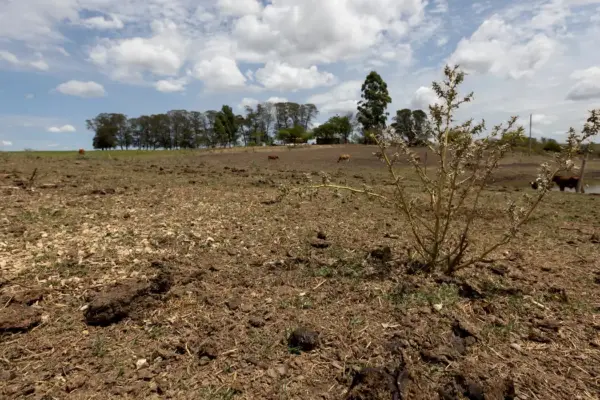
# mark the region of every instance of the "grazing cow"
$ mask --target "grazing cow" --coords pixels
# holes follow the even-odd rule
[[[348,154],[344,154],[340,155],[337,162],[339,163],[341,161],[345,161],[349,162],[350,158],[350,155]]]
[[[580,178],[575,176],[565,177],[556,175],[552,177],[552,182],[558,185],[561,191],[565,191],[565,188],[576,189]],[[532,188],[537,191],[538,185],[537,181],[530,182]],[[582,193],[586,193],[583,187],[581,189]]]
[[[85,150],[83,149],[79,149],[78,152],[79,155],[85,155]]]
[[[279,158],[279,156],[277,155],[268,155],[268,160],[278,160]]]
[[[557,184],[560,188],[560,191],[564,191],[566,187],[570,188],[571,189],[576,189],[579,182],[579,177],[572,176],[568,177],[564,177],[555,175],[554,177],[553,175],[552,181]],[[583,187],[582,190],[583,192]]]

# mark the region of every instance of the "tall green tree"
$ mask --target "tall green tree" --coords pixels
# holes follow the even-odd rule
[[[302,125],[295,125],[294,127],[281,129],[278,131],[277,138],[287,143],[306,143],[312,136],[312,134],[306,131]]]
[[[398,135],[400,135],[409,146],[421,146],[425,145],[432,135],[432,130],[426,113],[421,110],[402,109],[397,111],[395,117],[394,115],[392,126]]]
[[[239,138],[239,128],[240,118],[234,114],[232,108],[227,105],[223,105],[221,110],[217,117],[218,127],[218,135],[221,139],[221,144],[226,145],[235,145]]]
[[[86,128],[95,132],[95,136],[93,140],[93,144],[94,148],[98,148],[103,150],[113,148],[119,146],[126,149],[132,145],[133,139],[127,117],[123,114],[115,113],[101,113],[94,118],[86,121]]]
[[[386,83],[376,71],[371,71],[367,76],[361,88],[361,101],[359,101],[357,108],[357,118],[362,126],[366,139],[368,134],[386,127],[386,121],[389,114],[386,111],[388,105],[392,100],[388,92]]]
[[[347,143],[349,137],[354,130],[351,119],[352,115],[341,116],[337,115],[332,117],[323,124],[313,129],[313,133],[315,137],[327,140],[330,139],[338,138],[342,139],[344,143]]]

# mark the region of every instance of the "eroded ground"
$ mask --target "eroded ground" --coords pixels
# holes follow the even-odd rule
[[[391,398],[390,390],[378,391],[390,382],[407,399],[597,399],[600,392],[600,196],[552,192],[519,237],[488,260],[452,278],[416,273],[405,262],[410,235],[405,221],[396,212],[362,196],[322,191],[313,199],[292,196],[276,202],[279,185],[297,186],[320,181],[319,170],[327,171],[335,182],[390,190],[379,162],[370,154],[376,150],[359,146],[345,148],[282,150],[278,161],[268,161],[264,151],[223,154],[133,155],[46,156],[12,155],[0,158],[0,342],[0,397],[10,399],[170,398],[175,399],[342,399],[354,380],[357,384],[348,395],[352,399]],[[501,167],[494,189],[487,192],[476,239],[481,247],[503,232],[505,199],[525,192],[539,160],[519,156]],[[588,164],[590,179],[599,178],[597,160]],[[335,163],[340,152],[353,155],[349,163]],[[36,167],[32,192],[23,188]],[[287,340],[298,327],[306,328],[292,343]],[[357,374],[363,367],[386,368]]]

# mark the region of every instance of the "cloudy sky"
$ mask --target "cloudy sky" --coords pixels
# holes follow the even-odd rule
[[[519,114],[525,124],[533,113],[534,135],[561,138],[569,126],[580,127],[588,109],[600,107],[600,0],[481,0],[197,0],[0,0],[0,150],[90,148],[92,135],[85,127],[85,120],[101,112],[122,112],[129,116],[165,112],[172,109],[209,110],[228,104],[241,113],[244,104],[281,99],[318,105],[320,122],[339,112],[354,110],[360,95],[360,85],[369,71],[375,68],[388,83],[393,102],[389,109],[426,107],[433,99],[429,86],[438,79],[445,63],[459,63],[469,74],[463,90],[474,90],[476,100],[462,111],[460,117],[484,118],[491,124]]]

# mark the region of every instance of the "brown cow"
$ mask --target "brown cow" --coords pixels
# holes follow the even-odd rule
[[[348,154],[341,154],[339,157],[337,162],[339,163],[341,161],[345,161],[349,162],[350,158],[350,155]]]
[[[85,150],[83,149],[79,149],[78,152],[79,155],[85,155]]]
[[[277,155],[268,155],[268,160],[278,160],[279,158],[279,156]]]

